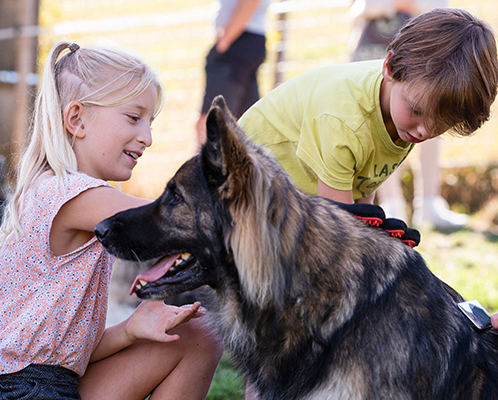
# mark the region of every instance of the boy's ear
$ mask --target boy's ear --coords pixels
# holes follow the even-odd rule
[[[84,111],[84,105],[77,101],[73,101],[68,103],[64,110],[63,116],[64,120],[64,125],[69,132],[74,136],[78,138],[82,138],[85,136],[84,127],[82,120],[82,116]]]
[[[392,82],[393,80],[392,74],[388,64],[388,60],[392,57],[393,54],[392,51],[389,51],[383,63],[382,70],[382,74],[384,79],[389,82]]]

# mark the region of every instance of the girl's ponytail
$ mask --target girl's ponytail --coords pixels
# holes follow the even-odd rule
[[[30,187],[45,171],[51,169],[58,178],[61,186],[68,172],[77,172],[77,164],[75,155],[64,131],[62,108],[61,102],[57,87],[57,77],[60,71],[57,62],[62,52],[70,47],[71,42],[60,42],[51,49],[43,73],[43,81],[36,102],[29,134],[29,143],[21,156],[17,167],[16,186],[15,192],[6,207],[0,232],[0,246],[6,244],[13,238],[18,239],[22,232],[19,221],[20,213],[22,209]]]

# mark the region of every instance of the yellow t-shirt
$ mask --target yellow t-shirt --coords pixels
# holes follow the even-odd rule
[[[382,59],[348,64],[328,66],[312,70],[286,82],[267,94],[250,108],[239,120],[239,124],[252,139],[272,152],[300,189],[309,194],[317,195],[318,178],[331,187],[338,190],[352,190],[354,200],[367,197],[377,189],[407,156],[414,146],[405,142],[393,143],[383,122],[380,104],[380,88],[382,80]]]

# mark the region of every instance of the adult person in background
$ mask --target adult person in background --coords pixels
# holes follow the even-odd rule
[[[409,19],[435,8],[445,8],[449,5],[447,0],[356,0],[350,10],[355,22],[349,45],[350,47],[351,61],[359,61],[384,58],[387,46],[402,25]],[[445,199],[440,196],[440,168],[439,164],[440,140],[432,140],[420,144],[419,153],[419,164],[415,169],[413,211],[412,224],[416,226],[430,225],[439,229],[458,229],[463,227],[467,224],[468,216],[451,211]],[[400,170],[398,168],[378,191],[379,201],[387,215],[407,221],[406,208],[406,202],[401,186]]]
[[[205,127],[206,117],[212,101],[218,95],[223,95],[228,107],[236,118],[240,117],[249,107],[259,99],[257,76],[258,69],[265,59],[266,55],[266,41],[265,32],[266,12],[271,0],[220,0],[220,6],[218,14],[215,20],[216,34],[216,42],[207,55],[205,68],[206,76],[205,91],[200,116],[196,125],[198,142],[203,144],[205,137]]]

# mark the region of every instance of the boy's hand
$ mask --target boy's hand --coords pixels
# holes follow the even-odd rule
[[[167,305],[162,301],[144,301],[136,309],[129,319],[126,325],[126,332],[132,341],[140,339],[145,339],[162,342],[171,342],[180,339],[180,335],[169,335],[168,332],[181,324],[189,321],[190,319],[199,317],[205,314],[205,309],[201,308],[200,302],[180,307]]]
[[[493,328],[498,330],[498,313],[496,313],[491,316],[491,321]]]

